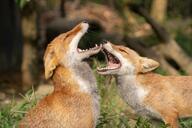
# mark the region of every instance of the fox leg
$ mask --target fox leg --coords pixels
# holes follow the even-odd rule
[[[171,115],[167,114],[163,116],[162,114],[162,117],[165,123],[169,125],[170,127],[171,128],[179,128],[178,118],[177,114],[169,114]]]

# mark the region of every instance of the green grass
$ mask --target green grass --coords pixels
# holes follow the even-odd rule
[[[12,103],[5,106],[1,108],[0,109],[0,128],[13,128],[17,127],[18,123],[23,117],[27,110],[31,108],[36,104],[37,100],[34,93],[33,89],[29,91],[23,96],[24,95],[20,95],[22,96],[24,100],[22,102],[16,103],[13,99]]]
[[[142,117],[138,117],[131,113],[130,109],[126,103],[122,100],[118,94],[118,93],[115,82],[115,78],[111,76],[102,76],[95,73],[97,79],[99,90],[99,91],[101,98],[100,102],[101,104],[101,112],[100,117],[98,121],[97,128],[154,128],[156,127],[151,123],[151,120]],[[18,123],[22,118],[26,112],[26,111],[32,107],[36,104],[38,99],[36,97],[34,93],[33,89],[32,89],[23,96],[22,96],[24,100],[21,102],[17,103],[13,100],[14,101],[10,104],[0,109],[0,128],[10,128],[17,127]],[[181,123],[182,128],[192,128],[192,119],[187,119],[189,120],[180,120],[180,125]],[[155,128],[165,128],[168,127],[162,123],[160,123],[160,125]],[[95,61],[94,64],[93,68],[96,73],[96,69],[97,61]]]

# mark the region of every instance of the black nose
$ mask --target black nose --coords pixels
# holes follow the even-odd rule
[[[89,23],[87,21],[83,21],[82,23]]]

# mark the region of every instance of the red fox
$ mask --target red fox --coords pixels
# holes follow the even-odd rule
[[[97,68],[98,73],[104,75],[111,74],[116,76],[117,84],[120,94],[125,101],[139,114],[160,119],[162,119],[165,123],[170,125],[171,128],[179,128],[178,122],[178,118],[180,118],[192,116],[192,76],[164,76],[151,72],[159,66],[159,63],[154,60],[147,58],[139,56],[139,54],[132,50],[126,47],[112,44],[108,42],[103,45],[103,51],[106,57],[107,62],[107,66],[103,68]]]
[[[96,125],[96,121],[98,117],[99,113],[99,97],[97,93],[97,89],[96,80],[92,71],[88,64],[82,60],[88,57],[99,52],[101,48],[101,45],[93,48],[82,50],[78,47],[78,43],[81,38],[87,31],[89,24],[84,21],[76,26],[71,30],[56,37],[48,46],[45,52],[44,58],[45,76],[46,79],[52,79],[54,87],[54,91],[49,95],[44,98],[32,109],[28,112],[24,118],[20,123],[20,128],[83,128],[94,128]]]

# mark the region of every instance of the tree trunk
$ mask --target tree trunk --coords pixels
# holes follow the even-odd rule
[[[23,50],[22,67],[22,83],[23,87],[22,87],[24,91],[25,91],[33,86],[31,85],[36,85],[38,80],[38,75],[37,58],[37,46],[36,48],[37,43],[34,41],[37,41],[37,37],[36,22],[36,13],[34,12],[28,16],[24,16],[22,19],[22,27],[24,42]]]
[[[130,8],[135,12],[144,17],[147,22],[151,25],[151,27],[157,36],[160,40],[160,44],[156,46],[154,46],[155,51],[157,51],[162,57],[163,55],[165,59],[168,58],[174,61],[179,67],[180,68],[186,71],[187,74],[191,75],[192,73],[192,59],[188,56],[187,56],[185,52],[177,43],[170,35],[165,28],[158,23],[152,18],[149,15],[146,11],[146,10],[141,7],[136,5],[132,5]]]
[[[6,73],[11,72],[20,71],[21,64],[22,48],[22,39],[20,25],[20,17],[19,12],[16,6],[15,1],[11,0],[2,0],[0,6],[0,18],[1,16],[0,25],[0,48],[0,64],[1,64],[0,68],[0,72],[4,72]]]
[[[153,0],[152,3],[151,10],[151,14],[152,18],[156,19],[156,21],[160,22],[164,21],[164,20],[166,16],[167,7],[168,1],[166,0]]]
[[[169,43],[163,44],[159,44],[161,45],[156,46],[156,49],[161,52],[161,54],[165,56],[174,60],[183,71],[184,69],[186,73],[190,75],[192,74],[192,59],[188,56],[186,54],[183,50],[177,43],[175,40],[170,40]]]

